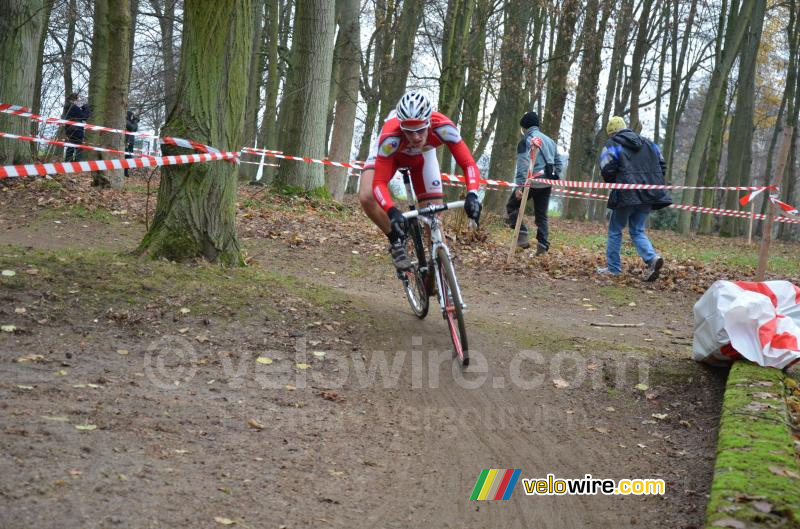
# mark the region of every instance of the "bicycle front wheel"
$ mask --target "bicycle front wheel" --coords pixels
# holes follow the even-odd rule
[[[421,319],[426,317],[429,307],[429,300],[427,292],[424,274],[420,268],[425,262],[425,257],[421,229],[419,223],[415,218],[410,221],[410,228],[406,238],[406,251],[412,262],[412,268],[403,272],[402,280],[407,299],[415,315]]]
[[[462,308],[463,304],[458,286],[452,261],[444,248],[439,248],[437,255],[438,263],[438,268],[442,291],[442,298],[444,302],[444,319],[446,320],[453,344],[455,353],[463,367],[469,366],[468,342]]]

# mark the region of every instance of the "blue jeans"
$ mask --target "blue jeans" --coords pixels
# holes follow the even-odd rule
[[[607,262],[610,273],[621,274],[621,266],[620,253],[623,229],[628,225],[631,238],[637,252],[646,264],[653,260],[657,255],[650,241],[645,233],[645,223],[651,210],[650,206],[641,205],[619,208],[612,211],[608,228],[607,251]]]

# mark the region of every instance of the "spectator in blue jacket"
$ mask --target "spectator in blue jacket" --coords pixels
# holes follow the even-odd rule
[[[672,204],[672,199],[667,190],[660,189],[633,190],[623,189],[615,189],[610,192],[607,206],[611,211],[608,229],[607,250],[607,267],[598,269],[597,273],[616,276],[621,273],[620,249],[623,229],[628,225],[631,238],[637,252],[645,263],[643,281],[653,281],[658,279],[664,260],[655,250],[645,232],[645,223],[651,211],[663,208]],[[665,162],[657,145],[629,129],[621,117],[615,116],[609,120],[606,129],[609,138],[600,156],[600,166],[602,177],[606,183],[616,183],[664,185]]]
[[[558,179],[562,169],[562,162],[555,142],[541,131],[539,117],[536,112],[528,112],[520,119],[520,126],[522,130],[522,137],[517,147],[517,158],[515,180],[516,185],[524,185],[527,180],[529,167],[531,160],[531,149],[534,144],[538,147],[538,153],[532,168],[532,175],[536,178]],[[549,250],[548,210],[551,191],[551,185],[538,187],[532,187],[529,192],[529,197],[534,203],[534,217],[537,228],[537,245],[536,256],[541,255]],[[518,187],[511,195],[506,205],[506,209],[508,216],[507,222],[510,228],[515,228],[521,205],[522,190]],[[530,246],[528,238],[528,229],[523,222],[521,226],[516,246],[526,249]]]
[[[88,104],[82,104],[79,93],[72,93],[67,98],[63,110],[62,119],[77,122],[85,122],[91,115],[91,109]],[[79,144],[83,144],[86,130],[82,127],[73,125],[65,125],[65,132],[66,138],[69,143]],[[82,149],[67,146],[65,158],[65,162],[82,161]]]

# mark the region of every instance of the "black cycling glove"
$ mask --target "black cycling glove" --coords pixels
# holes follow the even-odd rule
[[[389,237],[392,242],[399,238],[405,237],[408,230],[408,220],[403,215],[401,211],[396,207],[392,207],[387,212],[390,221],[391,231]]]
[[[467,195],[465,200],[464,207],[465,212],[468,217],[476,222],[479,222],[482,207],[478,199],[477,193],[471,190]]]

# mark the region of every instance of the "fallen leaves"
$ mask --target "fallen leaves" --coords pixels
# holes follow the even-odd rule
[[[97,429],[97,425],[91,424],[83,424],[79,425],[74,425],[74,429],[81,431],[93,431]]]
[[[249,418],[247,422],[247,426],[253,429],[261,431],[267,427],[262,423],[253,418]]]
[[[714,521],[711,525],[713,527],[723,527],[737,529],[747,529],[746,523],[730,518],[725,518]]]
[[[37,354],[29,354],[20,357],[16,359],[16,363],[29,363],[27,362],[36,363],[40,363],[45,361],[43,355]]]
[[[800,479],[800,474],[792,470],[787,469],[773,466],[769,466],[768,469],[770,472],[778,476],[785,477],[789,477],[795,479]]]

